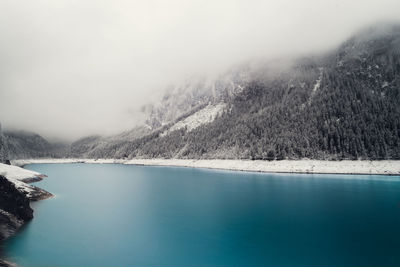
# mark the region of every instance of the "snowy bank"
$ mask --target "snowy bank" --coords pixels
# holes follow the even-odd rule
[[[393,160],[373,161],[360,160],[356,161],[347,160],[339,161],[307,160],[284,160],[280,161],[242,160],[198,160],[176,159],[133,159],[129,160],[115,159],[32,159],[30,160],[18,160],[11,162],[15,165],[20,166],[33,163],[101,163],[105,164],[110,163],[158,166],[171,166],[201,168],[218,169],[241,171],[265,172],[276,173],[309,173],[332,174],[356,174],[379,175],[400,175],[400,161]]]
[[[33,211],[30,206],[30,202],[51,197],[53,195],[40,188],[27,184],[27,182],[32,182],[41,180],[45,176],[33,171],[26,170],[19,167],[3,164],[0,163],[0,247],[3,241],[16,233],[20,227],[33,218]],[[0,266],[15,266],[15,265],[0,258]]]
[[[31,200],[38,200],[50,197],[52,195],[46,191],[37,187],[27,184],[27,182],[31,182],[38,181],[42,180],[46,176],[37,172],[32,171],[24,169],[19,167],[0,163],[0,175],[6,177],[9,181],[13,183],[18,190],[23,193]]]
[[[0,163],[0,173],[4,176],[9,179],[18,180],[30,179],[31,178],[43,177],[43,175],[37,172],[32,171],[21,168],[17,166],[14,166]]]

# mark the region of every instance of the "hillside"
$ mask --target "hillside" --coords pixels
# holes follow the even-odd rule
[[[66,155],[68,146],[64,144],[56,143],[51,143],[41,136],[35,133],[28,132],[24,131],[14,131],[6,130],[2,132],[0,128],[0,163],[4,163],[8,160],[17,159],[27,158],[48,157],[61,157]]]
[[[90,136],[82,138],[72,143],[69,149],[64,153],[63,157],[89,157],[98,150],[105,151],[103,152],[110,156],[106,157],[112,157],[115,152],[113,147],[118,147],[126,143],[130,140],[134,140],[145,136],[151,132],[150,128],[147,126],[139,126],[127,131],[117,135],[105,137],[101,136]]]
[[[217,117],[198,124],[196,128],[189,131],[187,127],[183,127],[185,116],[153,131],[149,134],[129,141],[117,142],[92,148],[88,156],[98,158],[102,157],[183,158],[292,159],[306,158],[321,159],[400,159],[400,29],[399,25],[378,25],[358,33],[329,54],[305,58],[297,59],[291,67],[273,72],[267,72],[274,67],[266,66],[262,68],[249,80],[243,81],[243,88],[234,92],[234,97],[219,99],[224,106],[223,111]],[[209,106],[200,106],[200,110],[220,104],[211,101]],[[188,111],[189,115],[196,113]]]
[[[168,86],[165,94],[157,104],[148,105],[143,108],[147,116],[146,124],[153,129],[161,127],[173,122],[179,118],[193,112],[193,110],[198,110],[207,105],[218,103],[222,101],[226,101],[236,93],[242,90],[244,84],[248,82],[252,73],[252,67],[247,65],[233,68],[229,71],[222,74],[214,78],[196,77],[192,77],[179,84]]]
[[[83,138],[67,146],[51,144],[38,135],[24,132],[6,132],[0,135],[0,159],[47,157],[125,158],[259,159],[299,159],[303,158],[320,159],[400,159],[400,25],[381,24],[362,30],[330,53],[295,59],[249,64],[234,68],[214,79],[193,79],[171,87],[159,104],[145,107],[148,117],[146,124],[114,136],[92,136]]]
[[[6,147],[6,142],[3,134],[1,130],[1,124],[0,126],[0,163],[5,163],[8,158],[8,151]]]

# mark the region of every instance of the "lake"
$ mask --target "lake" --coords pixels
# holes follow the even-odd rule
[[[107,164],[31,164],[25,168],[49,175],[43,181],[33,184],[56,194],[55,198],[32,203],[35,218],[4,245],[8,259],[22,266],[400,266],[400,177],[378,176],[290,174],[269,174],[168,167],[159,167]]]

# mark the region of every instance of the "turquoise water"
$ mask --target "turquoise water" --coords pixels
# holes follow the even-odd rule
[[[8,258],[22,266],[400,266],[400,177],[365,176],[304,175],[265,174],[208,170],[185,168],[88,164],[36,164],[25,167],[50,176],[36,185],[56,194],[55,198],[38,202],[33,205],[35,218],[15,237],[9,240],[5,248]]]

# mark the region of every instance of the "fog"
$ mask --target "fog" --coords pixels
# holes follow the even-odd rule
[[[167,85],[179,81],[185,77],[198,74],[213,75],[248,60],[276,57],[322,51],[333,48],[361,27],[383,20],[395,20],[400,17],[400,0],[328,0],[324,1],[318,0],[267,0],[261,1],[237,0],[203,1],[173,0],[165,1],[153,0],[139,1],[117,0],[110,1],[92,0],[38,0],[34,1],[2,0],[0,4],[0,121],[5,128],[34,131],[48,138],[72,140],[87,134],[113,134],[130,128],[142,122],[145,117],[139,111],[143,105],[157,100]]]

